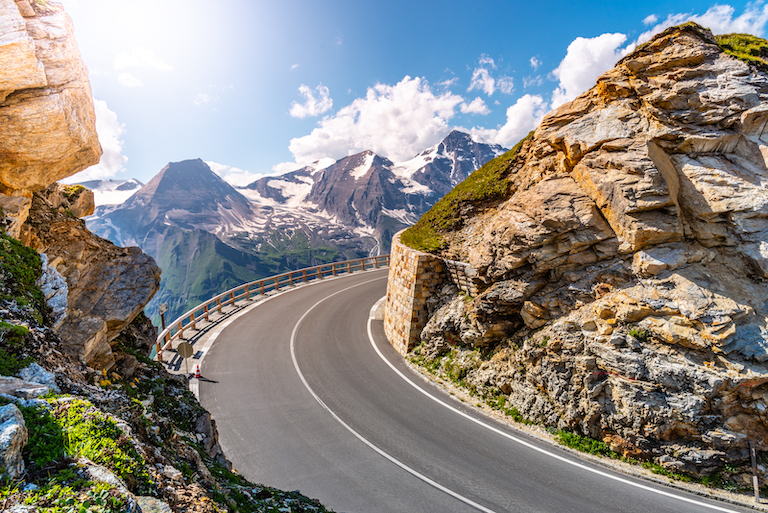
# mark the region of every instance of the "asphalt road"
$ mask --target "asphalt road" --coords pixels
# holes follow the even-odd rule
[[[755,511],[705,499],[612,472],[483,417],[414,375],[385,340],[381,321],[371,321],[370,330],[381,356],[369,339],[369,309],[385,293],[387,270],[378,270],[301,287],[271,298],[234,322],[219,335],[203,362],[199,398],[217,422],[221,443],[237,470],[250,480],[288,490],[298,490],[339,512],[583,512],[700,513],[710,511]]]

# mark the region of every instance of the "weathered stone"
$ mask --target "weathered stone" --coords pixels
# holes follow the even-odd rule
[[[21,239],[23,243],[47,255],[51,263],[66,280],[68,288],[66,316],[56,329],[67,351],[96,369],[109,368],[115,364],[110,343],[140,313],[159,287],[160,270],[151,258],[136,248],[120,248],[88,231],[80,220],[66,212],[59,211],[66,199],[57,184],[34,195],[30,217],[24,227]]]
[[[0,394],[8,396],[15,397],[22,399],[34,399],[47,394],[51,391],[51,386],[42,383],[30,382],[14,377],[0,376]]]
[[[95,129],[95,116],[87,70],[83,64],[73,36],[71,20],[56,3],[34,10],[34,16],[24,7],[24,18],[14,0],[0,0],[0,24],[4,29],[0,41],[0,67],[3,71],[0,78],[0,126],[4,127],[0,144],[0,190],[5,192],[30,193],[44,188],[57,180],[74,174],[98,162],[102,152]]]
[[[42,274],[36,283],[45,297],[46,303],[51,309],[51,315],[54,328],[58,328],[66,315],[67,305],[68,287],[65,278],[58,271],[58,270],[50,265],[46,253],[41,253],[42,269]]]
[[[27,442],[27,430],[23,416],[18,408],[13,404],[10,404],[0,407],[0,478],[16,479],[24,473],[24,464],[22,451]]]

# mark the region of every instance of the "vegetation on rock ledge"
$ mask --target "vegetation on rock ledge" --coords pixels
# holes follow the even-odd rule
[[[490,201],[502,199],[508,194],[510,183],[510,172],[520,149],[526,141],[533,139],[533,130],[508,152],[490,161],[474,172],[436,203],[417,223],[406,230],[401,237],[401,242],[414,249],[430,252],[436,252],[444,246],[443,233],[459,228],[467,212]]]
[[[717,43],[724,52],[757,68],[762,71],[768,71],[768,42],[764,39],[748,34],[736,34],[720,35],[716,36]]]

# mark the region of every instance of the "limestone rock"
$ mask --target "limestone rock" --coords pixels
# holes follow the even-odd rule
[[[25,381],[26,380],[13,377],[0,376],[0,394],[9,397],[13,397],[25,400],[35,399],[51,392],[52,388],[51,386],[41,383]]]
[[[25,195],[44,188],[57,180],[74,174],[98,162],[102,152],[95,128],[95,116],[87,70],[82,62],[73,34],[71,21],[58,4],[5,0],[0,0],[0,25],[4,28],[0,39],[0,126],[4,127],[0,143],[0,190],[10,195]]]
[[[598,79],[595,87],[549,114],[508,165],[509,195],[464,217],[454,230],[445,232],[444,258],[462,259],[475,270],[479,291],[470,302],[458,295],[440,300],[422,332],[420,354],[430,361],[455,348],[494,346],[477,368],[469,370],[464,381],[483,395],[503,394],[525,417],[604,440],[626,456],[652,458],[668,468],[693,474],[710,473],[729,461],[744,461],[749,439],[757,442],[759,451],[768,451],[768,179],[768,75],[723,52],[710,32],[692,24],[669,29],[634,51]]]
[[[22,415],[19,409],[13,404],[0,407],[0,477],[5,478],[16,479],[24,473],[24,464],[22,451],[27,441],[27,429]]]
[[[23,228],[22,242],[47,255],[51,265],[66,279],[68,290],[66,316],[56,329],[67,351],[96,369],[111,368],[115,363],[110,343],[140,313],[159,287],[160,271],[153,259],[136,248],[120,248],[88,231],[82,221],[63,208],[65,199],[58,185],[54,185],[43,191],[35,194],[29,219]]]
[[[51,308],[51,315],[54,327],[58,327],[64,319],[66,315],[67,304],[68,288],[65,278],[55,268],[50,265],[46,254],[42,252],[41,256],[42,266],[42,274],[36,283],[45,297],[47,305]]]

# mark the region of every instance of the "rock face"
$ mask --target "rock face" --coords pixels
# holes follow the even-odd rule
[[[727,462],[746,458],[749,439],[768,450],[768,220],[768,75],[723,52],[710,32],[692,24],[667,30],[633,52],[599,78],[594,88],[548,115],[509,166],[510,190],[504,201],[476,212],[446,237],[442,256],[470,263],[480,292],[470,301],[457,295],[444,297],[423,332],[421,353],[434,358],[456,348],[481,348],[486,360],[468,374],[465,381],[482,393],[506,395],[522,414],[534,420],[605,440],[616,450],[634,457],[652,457],[668,468],[696,473],[710,472]]]
[[[160,271],[153,259],[136,248],[120,248],[88,231],[83,221],[75,215],[93,213],[93,195],[88,191],[55,184],[33,196],[31,213],[24,227],[21,239],[23,243],[46,255],[50,263],[66,280],[68,289],[65,316],[56,327],[57,334],[61,337],[66,350],[96,369],[111,368],[115,360],[109,343],[139,314],[159,288]]]
[[[102,152],[95,129],[95,115],[87,70],[82,62],[73,34],[71,21],[59,4],[26,0],[0,0],[0,25],[4,28],[0,38],[0,122],[4,133],[0,141],[0,192],[15,196],[26,194],[43,189],[55,181],[76,173],[98,162]]]

